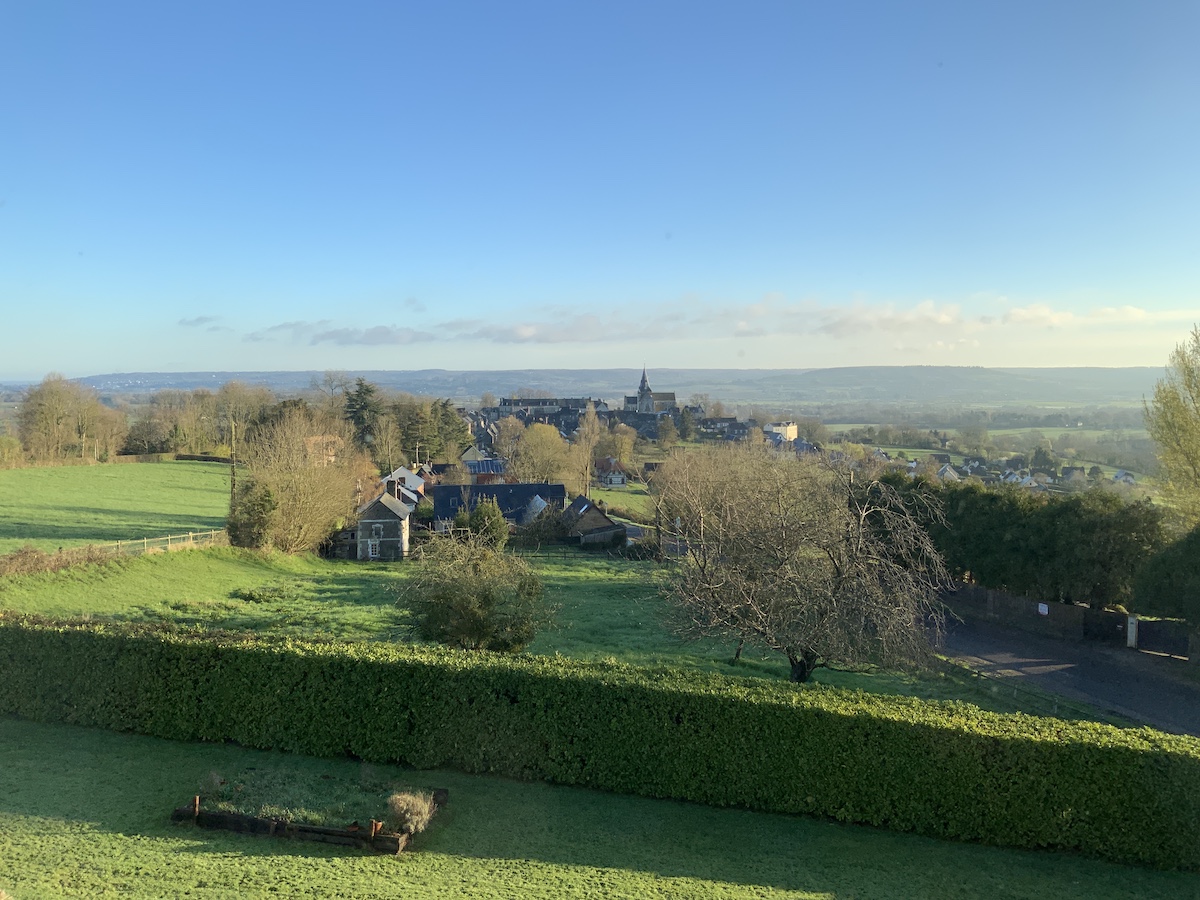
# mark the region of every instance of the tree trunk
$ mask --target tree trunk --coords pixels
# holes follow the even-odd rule
[[[740,638],[733,657],[732,663],[736,665],[739,663],[743,648],[745,639],[744,638]]]
[[[790,681],[794,683],[805,683],[818,664],[818,655],[809,649],[795,650],[790,648],[785,651],[790,665]]]

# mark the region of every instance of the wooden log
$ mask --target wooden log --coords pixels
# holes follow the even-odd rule
[[[386,833],[382,831],[383,823],[372,820],[372,828],[355,830],[293,823],[284,820],[260,818],[237,813],[201,810],[194,814],[194,803],[173,810],[171,816],[172,821],[190,821],[198,827],[227,830],[247,834],[253,834],[354,847],[367,848],[380,852],[398,854],[408,845],[410,835]]]

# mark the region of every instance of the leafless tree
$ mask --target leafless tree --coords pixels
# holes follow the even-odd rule
[[[338,432],[303,407],[295,407],[256,431],[245,452],[246,476],[239,476],[238,493],[231,516],[231,538],[240,526],[241,534],[255,534],[253,541],[241,541],[290,553],[315,550],[322,541],[353,515],[361,486],[378,480],[375,466],[355,448],[349,427],[342,421]]]
[[[579,482],[577,493],[588,496],[592,479],[595,455],[603,430],[595,411],[594,404],[589,401],[583,414],[580,418],[573,447],[573,454]]]
[[[816,667],[831,664],[873,664],[915,668],[931,658],[930,630],[937,634],[943,619],[937,591],[947,581],[944,566],[927,533],[899,494],[885,483],[865,478],[854,484],[852,471],[823,460],[800,459],[745,445],[714,448],[673,456],[659,469],[654,481],[662,520],[684,553],[670,571],[666,593],[678,613],[678,632],[685,637],[725,636],[759,645],[787,656],[792,681],[805,682]]]

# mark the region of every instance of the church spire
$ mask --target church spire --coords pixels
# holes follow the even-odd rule
[[[640,386],[639,384],[639,394],[643,392],[650,392],[650,387],[648,383],[647,371],[644,365]]]

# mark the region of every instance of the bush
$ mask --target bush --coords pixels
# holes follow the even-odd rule
[[[320,756],[352,754],[369,761],[536,779],[626,793],[786,813],[804,813],[941,837],[1018,847],[1074,849],[1120,862],[1200,870],[1200,740],[1152,731],[985,712],[966,704],[793,686],[787,683],[555,658],[463,653],[434,647],[296,642],[230,634],[188,633],[146,625],[55,622],[0,612],[0,713],[128,731],[172,739],[224,741]]]
[[[482,543],[497,550],[503,549],[509,538],[509,526],[495,499],[485,498],[471,511],[468,520],[468,528]]]
[[[504,554],[481,536],[472,535],[464,539],[435,537],[416,553],[416,573],[401,589],[401,603],[405,603],[415,612],[418,634],[423,638],[467,650],[517,651],[524,648],[549,621],[551,612],[544,602],[542,584],[536,573],[521,559]]]
[[[44,552],[30,545],[26,545],[11,553],[0,556],[0,576],[13,576],[58,571],[75,566],[108,564],[122,558],[119,553],[93,545],[59,550],[53,554]]]
[[[388,799],[389,818],[388,823],[393,831],[414,834],[424,831],[438,808],[431,792],[419,792],[406,791],[391,794]]]
[[[1168,617],[1184,618],[1194,627],[1200,627],[1200,526],[1179,540],[1162,549],[1144,565],[1135,578],[1131,605],[1138,613]]]

